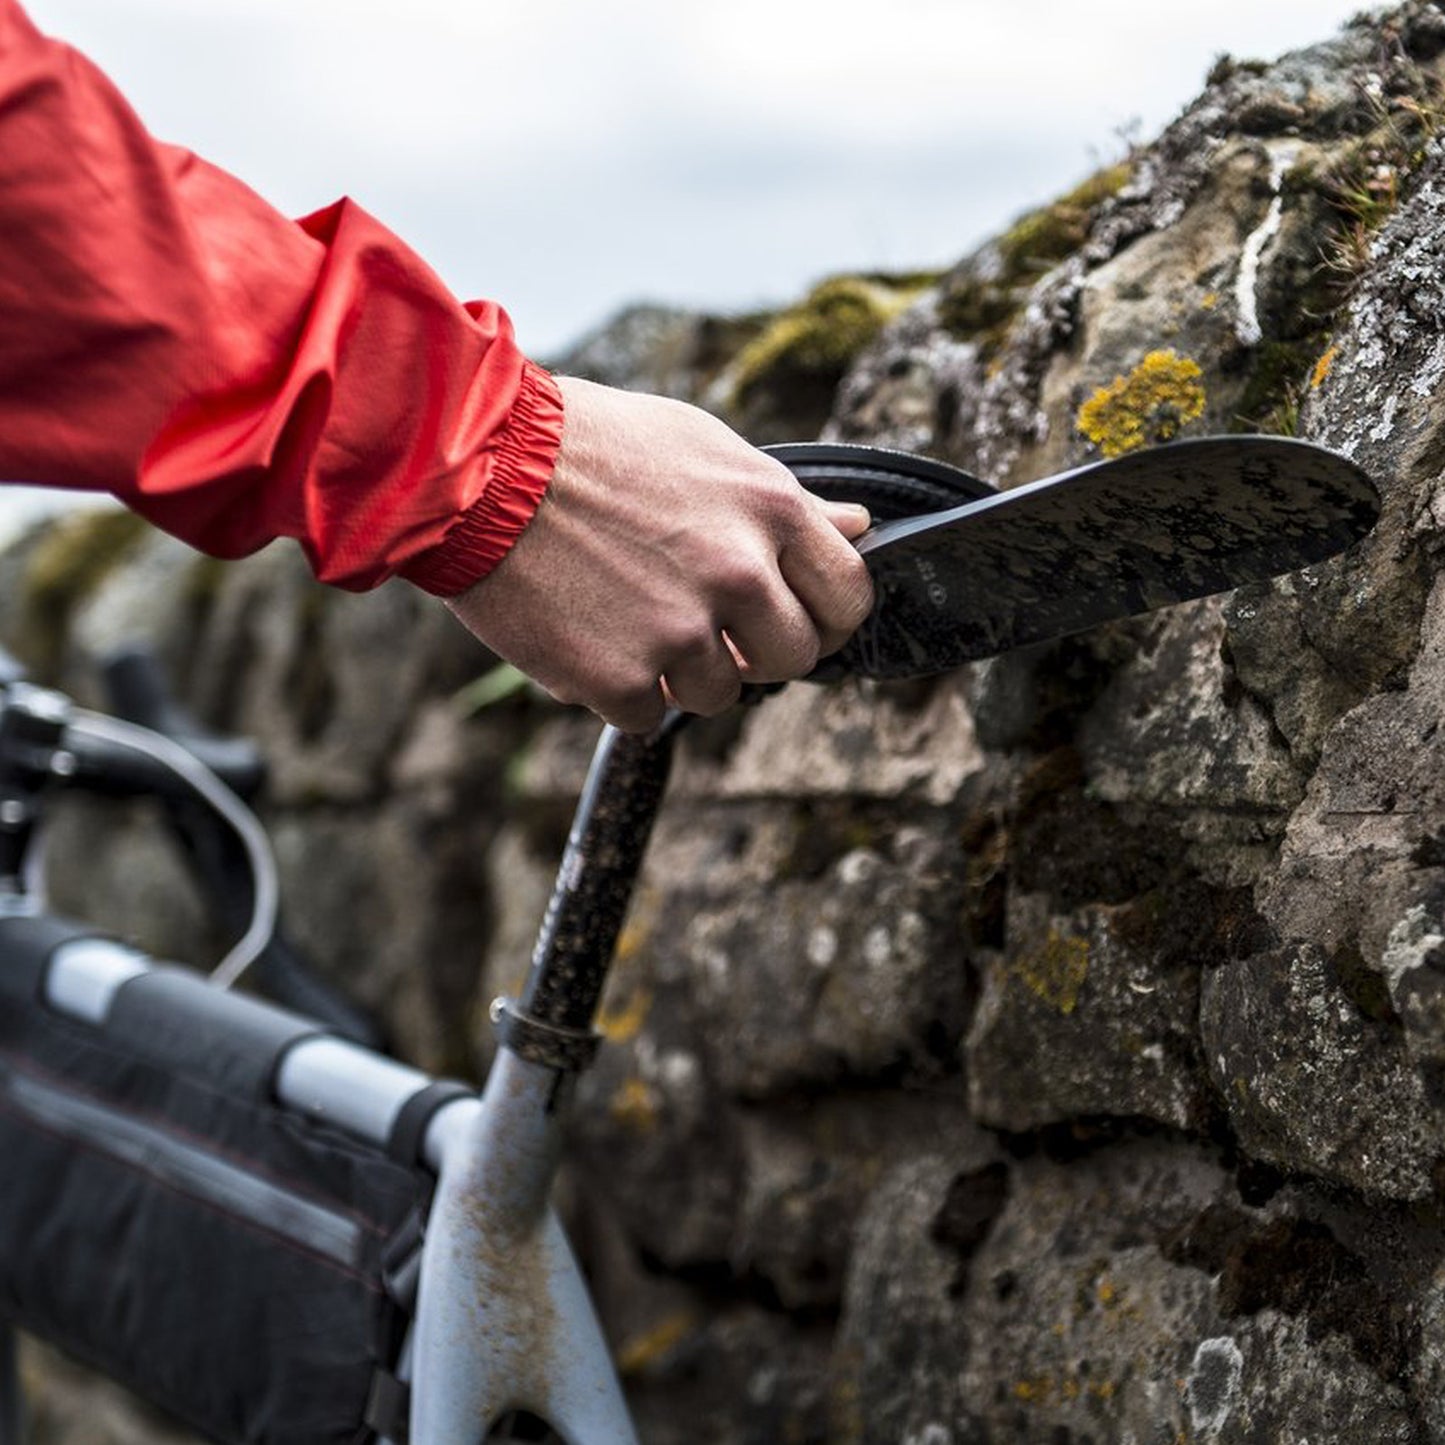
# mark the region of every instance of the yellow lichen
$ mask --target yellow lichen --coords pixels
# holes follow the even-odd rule
[[[646,915],[640,907],[634,909],[620,933],[614,949],[614,958],[621,963],[633,957],[644,947],[650,937],[652,920],[649,909]]]
[[[1169,349],[1152,351],[1126,376],[1117,376],[1113,382],[1099,389],[1080,407],[1076,421],[1077,429],[1108,457],[1116,457],[1145,446],[1170,441],[1190,422],[1202,414],[1207,396],[1199,378],[1203,375],[1197,363]]]
[[[1013,1387],[1013,1396],[1021,1402],[1032,1403],[1045,1401],[1053,1394],[1054,1384],[1051,1378],[1046,1376],[1018,1380]]]
[[[1035,996],[1066,1017],[1074,1011],[1087,976],[1089,964],[1089,947],[1087,939],[1073,936],[1065,936],[1051,929],[1043,947],[1014,961],[1013,971],[1018,978]]]
[[[611,1043],[625,1043],[636,1037],[648,1017],[652,1003],[652,994],[648,989],[636,988],[621,1002],[609,998],[597,1015],[597,1028]]]
[[[617,1351],[616,1362],[619,1373],[625,1376],[636,1374],[666,1355],[692,1332],[698,1322],[692,1311],[683,1309],[672,1312],[656,1324],[625,1341]]]
[[[1202,296],[1199,303],[1201,309],[1208,311],[1214,310],[1217,306],[1220,298],[1218,291],[1209,291]]]
[[[1316,362],[1310,376],[1309,384],[1310,390],[1317,390],[1323,383],[1327,377],[1338,353],[1338,346],[1332,344],[1322,353]]]
[[[636,1134],[650,1134],[656,1130],[660,1114],[660,1104],[656,1091],[644,1080],[633,1077],[624,1081],[609,1100],[609,1113],[616,1123]]]

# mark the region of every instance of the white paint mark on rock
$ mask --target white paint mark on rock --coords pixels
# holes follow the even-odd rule
[[[1235,297],[1237,310],[1236,335],[1242,346],[1258,345],[1263,335],[1258,315],[1257,296],[1259,266],[1265,248],[1277,232],[1281,223],[1283,199],[1281,192],[1283,177],[1298,156],[1299,146],[1291,141],[1269,147],[1271,203],[1264,219],[1245,240],[1235,283]]]

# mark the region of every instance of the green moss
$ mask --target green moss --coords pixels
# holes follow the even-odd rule
[[[1079,249],[1087,241],[1097,207],[1120,191],[1132,176],[1132,164],[1125,162],[1103,168],[1057,200],[1022,217],[995,243],[1001,264],[997,274],[987,279],[965,273],[946,289],[940,300],[940,321],[943,328],[956,338],[978,340],[989,350],[1000,344],[1011,322],[1023,305],[1029,289],[1041,274]]]
[[[1022,305],[1022,299],[1011,285],[968,277],[949,289],[940,299],[939,316],[941,327],[958,340],[983,340],[988,350],[995,349],[1007,327]]]
[[[773,312],[754,312],[740,315],[703,317],[699,323],[694,340],[694,350],[688,361],[697,372],[699,392],[706,390],[751,342],[757,339],[775,319]]]
[[[20,583],[18,614],[20,635],[16,642],[39,677],[53,676],[63,658],[71,615],[136,548],[150,530],[148,524],[134,513],[106,508],[79,512],[60,518],[48,526],[30,553]]]
[[[789,842],[775,865],[775,875],[779,882],[814,881],[825,876],[845,855],[860,849],[886,853],[889,840],[896,830],[891,823],[863,805],[830,801],[800,800],[791,814]]]
[[[300,589],[293,621],[294,637],[285,684],[288,708],[295,721],[300,740],[309,743],[317,741],[332,723],[337,703],[334,675],[329,663],[326,623],[338,600],[337,592],[318,584],[312,584]]]
[[[817,285],[802,302],[782,313],[737,354],[734,403],[743,407],[762,391],[823,385],[831,392],[859,352],[877,336],[885,324],[909,305],[935,278],[917,274],[896,278],[873,275],[833,277]]]
[[[998,246],[1008,272],[1020,275],[1044,270],[1075,252],[1087,239],[1093,211],[1103,202],[1118,193],[1129,180],[1133,166],[1125,162],[1100,170],[1069,192],[1048,205],[1024,216],[999,240]]]
[[[1369,263],[1370,233],[1360,221],[1346,221],[1326,195],[1319,170],[1299,166],[1286,175],[1282,186],[1302,235],[1325,240],[1289,249],[1272,261],[1268,291],[1262,298],[1260,320],[1266,339],[1240,356],[1248,370],[1232,422],[1233,430],[1296,435],[1301,402],[1324,375],[1315,371],[1327,349],[1339,313],[1349,300],[1357,277]]]
[[[45,533],[28,559],[23,584],[25,602],[33,604],[80,598],[93,591],[149,530],[147,524],[134,513],[106,508],[76,513],[57,520]]]
[[[1397,209],[1400,192],[1400,165],[1404,158],[1396,155],[1388,148],[1363,143],[1352,148],[1318,177],[1317,184],[1326,198],[1346,222],[1359,222],[1368,230],[1376,230]]]
[[[1237,426],[1239,430],[1293,436],[1297,429],[1299,404],[1322,347],[1317,332],[1308,337],[1288,341],[1272,340],[1261,343],[1255,350],[1255,362],[1238,405]]]

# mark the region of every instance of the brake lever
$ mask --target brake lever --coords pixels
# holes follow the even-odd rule
[[[256,796],[265,782],[265,761],[257,744],[241,736],[221,734],[203,725],[172,695],[163,672],[151,649],[134,645],[112,653],[101,662],[101,673],[114,715],[143,726],[180,744],[240,797],[249,800]]]

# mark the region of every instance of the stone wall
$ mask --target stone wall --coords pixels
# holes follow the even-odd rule
[[[841,375],[824,435],[927,451],[1008,486],[1134,444],[1251,428],[1299,434],[1347,452],[1380,479],[1386,505],[1377,532],[1345,560],[913,685],[800,686],[689,735],[622,945],[603,1021],[611,1044],[583,1086],[566,1198],[648,1445],[1262,1442],[1445,1442],[1445,481],[1445,16],[1414,3],[1271,66],[1220,60],[1200,98],[1161,137],[936,278],[868,279],[892,299],[843,349],[789,350],[790,331],[649,313],[592,342],[574,361],[619,383],[660,376],[770,437],[817,405],[810,356]],[[463,718],[447,699],[487,662],[439,611],[400,588],[361,599],[321,593],[281,551],[221,570],[156,537],[129,537],[124,565],[92,567],[60,604],[38,585],[53,537],[34,540],[0,565],[12,641],[83,693],[93,649],[137,628],[155,637],[205,716],[262,737],[275,759],[274,823],[294,932],[392,1022],[402,1052],[428,1067],[477,1073],[487,1059],[486,1001],[520,977],[596,727],[525,690]],[[142,817],[60,894],[170,953],[197,946],[198,909]],[[95,837],[91,809],[66,824]]]

